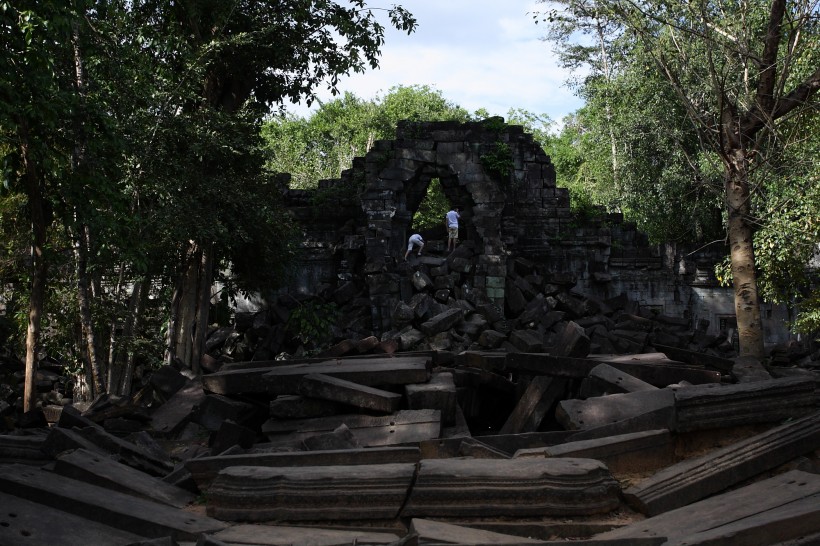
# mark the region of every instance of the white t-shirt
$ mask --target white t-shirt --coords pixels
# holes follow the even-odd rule
[[[454,210],[450,210],[446,215],[447,223],[448,227],[458,227],[458,220],[460,217],[459,213]]]

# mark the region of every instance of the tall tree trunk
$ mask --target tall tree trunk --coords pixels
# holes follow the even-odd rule
[[[729,155],[729,161],[725,178],[725,189],[728,212],[728,233],[735,302],[735,307],[741,356],[765,357],[764,341],[756,277],[753,241],[753,229],[749,222],[750,214],[750,194],[748,181],[747,160],[743,149],[735,149]]]
[[[108,363],[106,381],[106,390],[110,393],[117,392],[117,388],[118,383],[115,377],[119,373],[116,369],[117,363],[117,351],[118,339],[117,330],[120,323],[120,313],[116,311],[112,313],[109,328],[108,351]],[[124,274],[125,268],[123,264],[120,264],[118,278],[113,297],[114,304],[118,308],[123,292]]]
[[[90,368],[95,396],[106,392],[103,376],[98,356],[96,336],[92,318],[87,270],[87,251],[83,235],[85,225],[80,225],[78,232],[74,234],[74,249],[77,280],[77,295],[80,319],[87,348],[87,355]]]
[[[199,297],[199,276],[201,268],[202,248],[195,243],[191,243],[185,254],[185,261],[176,310],[176,326],[174,336],[171,340],[175,357],[186,367],[191,368],[192,364],[193,349]]]
[[[209,319],[209,312],[213,275],[213,245],[210,245],[202,250],[199,275],[198,276],[199,284],[198,288],[199,294],[198,306],[196,316],[195,332],[193,340],[191,368],[196,373],[200,373],[200,363],[204,350],[205,342]]]
[[[95,396],[105,392],[105,385],[98,355],[97,342],[92,316],[87,264],[90,236],[89,226],[84,222],[83,214],[75,204],[74,211],[74,230],[73,237],[77,285],[77,296],[81,323],[87,347],[87,353]],[[88,168],[87,152],[88,148],[85,124],[86,110],[86,85],[83,58],[80,46],[80,29],[79,22],[75,20],[72,23],[72,40],[75,75],[74,85],[79,99],[79,106],[74,116],[74,147],[72,155],[72,172],[74,177],[80,177]]]
[[[129,303],[129,312],[123,328],[122,343],[116,359],[117,369],[122,371],[121,376],[116,384],[118,394],[126,396],[130,395],[134,370],[135,354],[133,343],[140,321],[146,297],[150,287],[150,277],[146,277],[136,284],[135,282]],[[112,360],[112,368],[114,364],[115,360]]]
[[[26,354],[23,407],[24,413],[33,410],[36,406],[36,378],[38,367],[38,351],[40,340],[41,319],[45,303],[45,294],[47,278],[47,264],[44,254],[46,239],[46,220],[39,174],[30,146],[27,123],[22,119],[19,124],[21,141],[20,150],[25,173],[26,187],[31,223],[31,258],[32,262],[31,277],[31,289],[26,341]]]

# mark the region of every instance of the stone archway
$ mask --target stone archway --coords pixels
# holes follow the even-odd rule
[[[374,323],[388,328],[390,309],[398,298],[398,293],[381,276],[387,275],[388,265],[403,254],[413,215],[433,178],[438,178],[449,201],[462,207],[467,241],[474,253],[470,269],[470,282],[478,300],[497,304],[503,309],[508,258],[524,248],[532,256],[543,254],[549,246],[548,240],[558,232],[558,217],[569,218],[569,203],[565,190],[556,190],[553,165],[539,145],[518,126],[507,126],[501,118],[491,118],[482,122],[400,122],[395,140],[378,141],[352,172],[353,179],[364,179],[365,189],[361,196],[361,206],[366,219],[365,248]]]

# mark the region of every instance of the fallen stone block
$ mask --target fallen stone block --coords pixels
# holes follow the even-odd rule
[[[522,352],[529,352],[534,353],[543,351],[543,341],[540,335],[538,335],[534,330],[522,330],[519,329],[511,331],[508,338],[510,343]]]
[[[639,537],[662,537],[666,539],[665,545],[676,546],[707,544],[726,546],[747,546],[753,544],[816,544],[816,542],[800,542],[801,537],[806,537],[820,533],[820,476],[795,470],[741,488],[671,510],[659,515],[595,536],[599,540],[635,539]]]
[[[656,350],[666,355],[671,359],[689,364],[710,368],[726,373],[732,373],[734,368],[735,363],[730,359],[723,358],[703,352],[693,351],[671,346],[655,344],[654,346]]]
[[[658,389],[653,391],[642,391],[589,398],[585,400],[573,399],[560,401],[556,412],[556,418],[560,424],[569,430],[580,430],[598,427],[666,408],[674,408],[675,400],[675,392],[670,389]]]
[[[769,380],[773,378],[758,358],[751,356],[742,356],[735,359],[730,370],[732,374],[740,383],[744,383]]]
[[[583,358],[589,354],[591,346],[591,342],[584,329],[573,321],[569,321],[556,339],[550,352],[551,355]]]
[[[254,409],[251,404],[224,396],[216,394],[205,395],[198,407],[195,418],[196,422],[211,431],[217,431],[223,421],[228,420],[239,423],[252,414]]]
[[[432,409],[440,411],[443,426],[450,426],[455,424],[457,403],[456,396],[456,388],[453,378],[453,374],[449,372],[433,373],[428,383],[405,385],[405,393],[407,400],[407,407],[412,410],[425,409]]]
[[[337,414],[342,412],[342,405],[331,401],[314,399],[296,395],[280,395],[270,402],[270,417],[277,419],[299,419],[321,417]]]
[[[220,471],[231,466],[260,466],[283,467],[324,466],[343,466],[359,464],[364,465],[391,463],[416,463],[420,458],[419,448],[414,447],[376,447],[365,449],[326,451],[279,452],[239,454],[195,458],[187,460],[184,465],[190,472],[200,490],[205,491]]]
[[[257,439],[257,435],[255,431],[247,427],[237,424],[230,420],[224,420],[218,431],[212,435],[211,450],[211,454],[218,455],[232,448],[237,447],[244,449],[249,449]]]
[[[409,532],[417,535],[420,543],[427,544],[472,544],[476,545],[499,544],[545,544],[540,540],[526,538],[473,528],[466,526],[419,518],[413,518],[410,523]]]
[[[576,457],[596,459],[605,463],[610,470],[616,472],[643,471],[660,468],[672,463],[674,459],[674,447],[669,430],[664,429],[613,436],[590,440],[572,441],[548,447],[518,450],[513,458],[536,457]]]
[[[302,443],[303,449],[310,451],[345,450],[356,449],[361,447],[357,442],[355,437],[346,425],[342,424],[331,432],[327,433],[319,434],[305,438]]]
[[[49,461],[52,458],[46,456],[42,449],[46,440],[47,435],[39,435],[13,436],[12,435],[0,435],[0,464],[12,464],[16,463],[34,465],[39,466]]]
[[[54,472],[60,475],[94,485],[176,507],[181,508],[195,501],[193,494],[178,487],[172,486],[158,478],[153,477],[115,461],[108,457],[81,449],[60,455],[54,466]]]
[[[170,399],[158,407],[151,415],[151,427],[155,432],[165,434],[172,434],[180,430],[184,424],[192,420],[196,411],[205,399],[205,393],[202,387],[198,384],[192,382],[174,393]]]
[[[675,401],[676,422],[675,426],[677,431],[686,431],[764,423],[772,423],[804,415],[816,408],[816,382],[811,378],[794,377],[728,385],[702,385],[673,388]]]
[[[721,372],[672,363],[663,355],[649,354],[617,356],[609,355],[592,355],[588,358],[576,358],[539,353],[509,353],[506,358],[506,369],[534,375],[546,375],[582,379],[588,376],[592,369],[601,363],[605,363],[614,367],[657,387],[662,387],[684,381],[694,384],[721,383]]]
[[[558,458],[554,459],[436,459],[421,461],[416,479],[402,513],[402,517],[439,517],[458,516],[481,517],[531,517],[588,515],[608,512],[619,507],[619,487],[603,463],[589,459]]]
[[[262,432],[267,434],[271,443],[300,444],[305,438],[332,431],[342,424],[346,425],[352,432],[358,443],[363,447],[384,446],[412,443],[439,437],[441,430],[441,413],[437,410],[401,410],[395,414],[384,416],[374,416],[353,414],[314,419],[283,421],[268,421],[262,425]]]
[[[411,484],[415,470],[415,464],[390,464],[287,468],[238,466],[223,469],[209,487],[208,516],[230,521],[313,521],[360,520],[366,513],[369,520],[390,519],[397,517]]]
[[[591,370],[587,379],[586,378],[582,394],[587,398],[590,397],[648,390],[655,390],[658,388],[608,364],[603,363],[596,366]]]
[[[0,465],[0,491],[90,520],[149,538],[159,538],[169,536],[179,540],[196,540],[199,534],[223,529],[226,525],[219,521],[130,495],[85,483],[50,472],[21,465]]]
[[[363,409],[384,413],[391,413],[397,411],[402,401],[402,396],[399,394],[370,387],[335,377],[317,373],[305,375],[300,382],[298,388],[300,394],[304,396],[332,401]]]
[[[0,492],[0,504],[2,508],[0,514],[0,544],[11,546],[24,544],[30,546],[52,546],[56,544],[66,544],[66,539],[70,536],[71,543],[98,546],[120,546],[140,541],[145,537],[139,534],[122,530],[79,516],[2,492]]]
[[[697,458],[684,461],[666,468],[653,476],[624,491],[625,499],[634,507],[647,515],[656,515],[697,501],[733,486],[764,471],[774,468],[792,459],[820,448],[820,411]]]
[[[452,308],[438,314],[421,324],[419,328],[425,335],[432,336],[438,333],[443,332],[452,328],[458,323],[463,320],[464,312],[462,309]]]
[[[268,386],[267,391],[271,394],[299,394],[299,384],[305,375],[314,374],[322,374],[367,386],[402,385],[427,382],[429,378],[427,366],[429,358],[425,356],[417,357],[354,359],[300,364],[282,366],[269,370],[263,377]]]
[[[259,546],[327,546],[358,545],[389,545],[394,543],[399,539],[398,535],[386,532],[370,531],[365,529],[357,530],[335,529],[301,526],[237,524],[229,528],[211,535],[216,539],[226,544],[251,544]]]
[[[559,398],[563,397],[567,387],[567,379],[554,378],[547,376],[537,376],[532,379],[513,410],[504,424],[499,431],[499,434],[515,434],[523,432],[535,432],[539,427],[547,412]]]

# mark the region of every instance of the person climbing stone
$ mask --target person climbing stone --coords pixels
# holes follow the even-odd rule
[[[445,225],[447,229],[448,237],[448,252],[455,249],[457,244],[460,214],[461,208],[456,206],[447,213],[445,219]]]
[[[407,250],[403,258],[406,260],[412,251],[415,246],[419,246],[418,247],[417,255],[420,256],[425,243],[421,235],[416,233],[416,234],[411,235],[408,241],[408,245]]]

